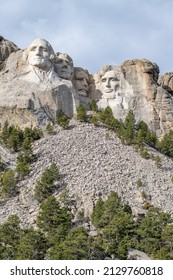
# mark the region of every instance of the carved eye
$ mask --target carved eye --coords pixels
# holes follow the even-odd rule
[[[104,78],[100,81],[105,82],[106,82],[106,78]]]
[[[62,59],[58,59],[56,63],[58,64],[62,64],[63,62],[63,60]]]
[[[43,47],[41,48],[43,52],[47,52],[48,54],[48,49]]]
[[[116,78],[111,78],[111,81],[116,81],[117,83],[118,79]]]
[[[29,50],[31,51],[35,51],[36,50],[36,46],[34,46]]]

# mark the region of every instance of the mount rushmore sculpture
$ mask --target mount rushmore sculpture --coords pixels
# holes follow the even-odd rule
[[[157,65],[145,59],[138,59],[128,60],[118,66],[112,65],[105,66],[97,73],[91,75],[87,70],[80,67],[74,67],[73,60],[67,53],[55,52],[49,42],[44,39],[36,39],[25,49],[20,49],[13,43],[0,36],[0,121],[1,125],[7,120],[11,123],[22,127],[33,126],[42,126],[55,121],[57,112],[61,110],[70,118],[74,116],[79,105],[82,104],[89,110],[89,106],[91,99],[95,99],[99,108],[104,109],[108,106],[110,106],[116,118],[123,120],[129,111],[133,110],[137,121],[143,120],[159,137],[173,129],[173,73],[167,73],[159,77],[159,69]]]

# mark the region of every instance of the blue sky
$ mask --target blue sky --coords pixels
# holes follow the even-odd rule
[[[35,39],[41,37],[49,41],[56,52],[66,52],[72,57],[75,66],[87,68],[90,73],[98,72],[102,66],[110,64],[117,65],[121,64],[125,60],[136,58],[146,58],[158,64],[161,74],[167,72],[173,72],[173,0],[0,0],[0,35],[13,42],[21,48],[25,48]]]

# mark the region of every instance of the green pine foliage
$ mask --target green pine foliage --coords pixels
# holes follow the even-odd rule
[[[167,224],[163,229],[161,235],[161,242],[163,247],[159,250],[157,252],[154,257],[156,258],[154,259],[160,259],[164,260],[169,259],[173,260],[173,224]]]
[[[29,175],[30,169],[30,164],[26,159],[26,158],[25,154],[21,153],[20,153],[17,158],[16,169],[17,175],[18,173],[18,177],[20,180],[24,179],[25,176]]]
[[[37,217],[37,225],[39,229],[48,234],[50,234],[51,237],[57,229],[63,227],[63,230],[66,234],[67,228],[68,230],[71,224],[71,216],[69,212],[66,207],[61,207],[59,202],[56,200],[54,196],[50,196],[40,204],[40,211],[38,216]]]
[[[149,254],[155,255],[160,249],[164,247],[162,242],[162,238],[165,227],[171,224],[172,220],[170,214],[162,212],[159,208],[151,207],[148,210],[147,214],[143,219],[139,221],[138,226],[136,229],[136,232],[138,236],[138,241],[139,243],[137,248]]]
[[[152,206],[148,207],[147,214],[141,219],[135,222],[134,221],[130,207],[128,205],[124,205],[116,193],[112,192],[105,202],[100,198],[97,202],[92,214],[91,219],[92,224],[97,227],[98,234],[93,243],[92,244],[92,248],[93,256],[98,259],[106,256],[108,257],[113,256],[120,259],[127,259],[127,250],[129,247],[140,250],[148,254],[153,258],[158,259],[173,259],[173,232],[172,219],[169,213],[162,212],[160,209]]]
[[[70,120],[62,111],[58,111],[56,117],[57,124],[64,128],[65,129],[67,129],[69,125]]]
[[[5,171],[2,176],[2,188],[1,190],[3,195],[8,196],[6,197],[11,197],[16,195],[18,193],[17,180],[15,174],[15,172],[13,170],[9,169],[10,170],[5,170]]]
[[[8,121],[5,121],[4,125],[2,129],[2,131],[0,137],[1,141],[5,144],[7,144],[10,133],[9,130],[9,125]]]
[[[84,107],[81,103],[77,109],[77,120],[81,121],[82,122],[86,122],[87,118],[87,115],[85,107]]]
[[[103,251],[107,252],[108,256],[113,255],[121,259],[126,258],[127,252],[127,248],[130,243],[132,232],[134,227],[134,223],[132,214],[128,207],[122,203],[120,197],[113,191],[108,198],[104,203],[101,198],[99,198],[93,211],[91,218],[92,223],[97,227],[98,231],[97,242],[97,248],[100,247],[99,251]]]
[[[150,145],[148,146],[150,146],[155,148],[157,143],[157,138],[155,134],[149,130],[148,126],[147,125],[144,121],[140,121],[138,124],[137,132],[136,135],[136,139],[135,139],[137,144],[140,148],[143,143]]]
[[[166,133],[162,140],[158,142],[158,146],[157,146],[159,151],[165,155],[169,156],[169,157],[173,158],[173,131],[170,131],[167,135]]]
[[[16,170],[19,179],[23,179],[25,176],[29,175],[30,169],[30,164],[35,161],[36,158],[34,154],[32,149],[31,142],[29,141],[31,141],[29,137],[27,137],[23,142],[21,149],[21,152],[18,154],[16,164]]]
[[[41,139],[43,136],[43,132],[39,129],[35,127],[33,128],[25,128],[24,133],[24,139],[27,138],[29,138],[31,142]]]
[[[119,128],[120,126],[120,122],[116,119],[114,118],[112,110],[108,105],[103,111],[99,112],[99,119],[110,128],[112,129],[116,129],[115,130]]]
[[[147,148],[143,146],[140,146],[140,153],[141,157],[145,158],[146,159],[150,159],[151,157],[151,156]]]
[[[22,232],[20,226],[20,221],[17,215],[11,215],[8,219],[4,224],[0,225],[0,259],[3,260],[10,260],[15,259],[16,255],[16,247],[20,240]]]
[[[48,248],[48,243],[46,238],[42,233],[35,230],[31,228],[24,230],[21,236],[20,240],[16,246],[16,250],[15,257],[16,260],[43,260],[46,254],[46,252]]]
[[[92,99],[90,103],[90,105],[91,111],[98,112],[98,107],[96,102],[95,99]]]
[[[43,136],[42,131],[41,131],[36,128],[26,128],[24,131],[19,128],[14,126],[15,125],[8,125],[10,124],[6,121],[4,125],[1,133],[0,138],[3,144],[5,144],[5,146],[15,152],[18,152],[21,148],[23,144],[23,142],[27,142],[29,139],[30,142],[30,143],[41,138]],[[26,140],[27,138],[28,140],[27,141]],[[25,143],[24,145],[26,145]]]
[[[0,225],[0,259],[5,260],[15,259],[22,260],[26,259],[37,260],[48,259],[57,260],[63,260],[67,259],[71,260],[104,259],[108,258],[121,259],[127,259],[128,248],[132,248],[140,250],[148,254],[152,259],[173,260],[173,221],[170,214],[163,212],[159,209],[152,206],[148,207],[147,213],[144,217],[134,221],[131,209],[128,205],[124,204],[115,192],[112,192],[104,202],[100,197],[95,206],[91,219],[92,224],[96,227],[97,235],[93,237],[89,235],[88,231],[81,226],[74,225],[71,220],[71,214],[68,208],[62,205],[56,200],[54,196],[50,196],[40,204],[40,210],[37,219],[37,230],[32,228],[22,229],[19,218],[15,215],[10,216],[6,222]]]
[[[1,155],[0,157],[0,171],[1,173],[4,169],[4,168],[3,164],[1,160]]]
[[[90,119],[91,124],[95,125],[96,126],[97,126],[99,121],[99,117],[96,115],[92,115]]]
[[[11,149],[16,152],[17,151],[18,151],[23,140],[23,133],[21,129],[17,128],[13,125],[9,125],[8,121],[6,121],[2,129],[1,135],[0,136],[2,143],[4,143],[5,144],[7,148]]]
[[[86,230],[82,227],[76,227],[71,229],[65,239],[65,240],[60,243],[56,243],[50,250],[49,254],[49,258],[53,260],[86,260],[90,258],[91,239],[88,234]]]
[[[142,178],[138,178],[136,181],[136,183],[137,187],[141,187],[143,183],[141,179]]]
[[[135,143],[135,125],[136,121],[135,118],[134,113],[130,110],[125,119],[124,123],[122,123],[120,129],[118,131],[118,135],[120,138],[123,144],[130,145]]]
[[[37,181],[35,188],[35,199],[36,199],[40,202],[45,199],[53,193],[56,188],[55,182],[60,179],[60,175],[59,170],[55,163],[53,162],[50,166],[46,168],[42,175],[40,180]]]
[[[47,127],[46,125],[46,130],[49,135],[55,134],[54,133],[54,129],[52,125],[50,124],[52,123],[48,123]]]
[[[103,214],[104,210],[104,203],[101,197],[98,198],[100,199],[98,199],[91,215],[91,221],[94,226],[99,227],[101,218]]]

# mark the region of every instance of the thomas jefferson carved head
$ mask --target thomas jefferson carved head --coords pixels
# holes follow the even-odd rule
[[[66,53],[62,53],[58,52],[57,54],[56,52],[55,66],[55,70],[59,76],[60,77],[67,80],[72,80],[74,74],[74,70],[73,61],[70,56]]]

